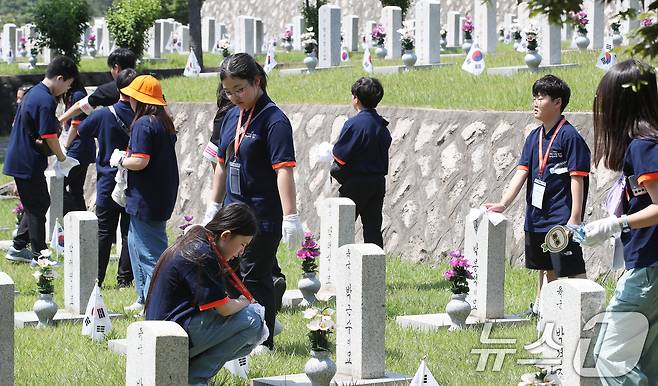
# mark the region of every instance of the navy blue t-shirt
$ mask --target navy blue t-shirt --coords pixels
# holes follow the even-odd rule
[[[625,269],[649,267],[658,267],[658,225],[636,229],[632,229],[628,232],[622,232],[621,238],[624,245]],[[636,176],[639,185],[643,185],[646,181],[658,179],[658,139],[633,139],[627,148],[624,160],[623,173],[625,177]],[[649,193],[633,195],[628,182],[625,187],[627,193],[623,198],[623,209],[626,214],[633,214],[653,204]]]
[[[571,176],[584,176],[584,182],[583,201],[582,205],[584,214],[588,192],[591,157],[590,150],[582,137],[574,127],[567,121],[558,133],[550,149],[545,170],[541,178],[546,184],[542,205],[543,209],[538,209],[532,205],[532,195],[534,179],[539,176],[539,137],[543,131],[541,126],[531,132],[527,137],[518,166],[522,170],[528,170],[526,198],[527,203],[525,225],[525,232],[546,232],[556,225],[565,225],[570,218],[572,205],[571,186]],[[542,148],[545,156],[550,141],[559,123],[549,131],[544,133],[543,144]]]
[[[261,233],[280,234],[283,214],[277,184],[276,169],[283,167],[296,167],[292,130],[291,125],[287,117],[271,100],[267,95],[263,94],[256,103],[251,121],[241,142],[236,159],[225,160],[227,148],[234,140],[240,114],[240,108],[236,106],[229,111],[223,121],[218,149],[218,161],[226,165],[226,193],[224,205],[234,202],[243,202],[249,205],[255,212],[259,220]],[[240,194],[233,193],[231,188],[230,165],[231,160],[240,163]],[[243,113],[242,124],[245,125],[249,115],[248,111]]]
[[[72,142],[66,153],[66,155],[79,161],[81,165],[87,165],[94,162],[96,155],[96,146],[93,138],[89,137],[83,138],[78,135]],[[74,90],[71,98],[70,105],[72,105],[83,98],[88,95],[84,89]],[[86,114],[82,113],[79,115],[74,117],[70,120],[70,124],[79,124],[87,118]]]
[[[201,312],[214,312],[215,307],[225,304],[229,301],[223,284],[221,271],[217,257],[211,249],[206,240],[202,241],[194,241],[192,245],[186,247],[194,249],[194,255],[199,257],[197,262],[192,262],[175,252],[161,263],[157,276],[151,283],[151,288],[145,314],[145,320],[155,320],[174,321],[188,331],[189,322],[193,316]]]
[[[142,171],[128,171],[128,186],[126,192],[127,203],[126,208],[127,213],[143,220],[158,221],[167,221],[171,216],[176,200],[179,182],[178,167],[175,149],[176,135],[168,133],[158,119],[153,116],[142,116],[132,125],[129,149],[130,156],[149,159],[149,163]]]
[[[370,175],[386,175],[388,171],[389,149],[391,142],[391,136],[387,126],[388,122],[381,117],[374,109],[365,109],[346,121],[342,129],[337,141],[333,147],[333,154],[335,159],[339,164],[348,166],[351,173]]]
[[[3,171],[5,175],[28,180],[34,176],[42,175],[48,164],[47,157],[39,153],[34,146],[33,139],[39,137],[43,139],[56,138],[60,125],[56,115],[57,104],[49,89],[42,83],[38,83],[29,90],[18,107],[13,124],[6,155]]]
[[[103,108],[95,111],[85,120],[78,127],[78,133],[81,139],[89,139],[93,140],[94,137],[98,139],[98,153],[96,161],[97,178],[96,195],[96,206],[103,208],[112,208],[117,209],[121,207],[110,197],[116,183],[115,180],[117,169],[110,166],[109,161],[114,149],[126,150],[130,139],[129,134],[123,130],[113,114],[108,108]],[[130,125],[133,119],[134,115],[129,103],[120,101],[114,105],[115,111],[127,129]]]

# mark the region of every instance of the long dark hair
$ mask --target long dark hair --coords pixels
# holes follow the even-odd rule
[[[137,103],[134,117],[133,121],[131,125],[131,129],[135,122],[141,117],[146,115],[151,116],[159,121],[164,127],[168,134],[176,134],[176,130],[172,120],[168,113],[165,111],[164,106],[154,105],[149,104],[141,102],[135,99]]]
[[[73,94],[77,91],[83,91],[86,95],[86,91],[79,75],[76,75],[70,87],[65,94],[60,97],[64,103],[67,109],[73,105],[73,100],[72,102]]]
[[[219,67],[220,79],[222,81],[229,77],[247,80],[252,85],[257,78],[260,78],[260,87],[264,93],[266,92],[267,82],[267,76],[262,66],[255,61],[253,57],[245,53],[238,53],[229,56],[223,60]]]
[[[199,254],[199,250],[209,244],[207,236],[207,232],[211,233],[215,243],[224,231],[230,231],[232,235],[253,236],[258,232],[258,220],[252,209],[246,203],[232,203],[220,209],[210,222],[205,227],[198,225],[194,226],[182,236],[177,239],[176,242],[165,250],[159,260],[154,269],[148,294],[146,301],[147,306],[151,296],[151,292],[156,282],[162,266],[175,255],[180,255],[186,260],[201,267],[201,263],[206,256],[205,254]]]
[[[226,95],[225,91],[224,91],[222,83],[220,79],[217,91],[217,111],[214,120],[215,124],[216,123],[222,124],[223,118],[230,109],[235,106],[229,99]]]
[[[605,167],[615,171],[621,171],[626,150],[632,139],[637,138],[658,138],[658,96],[655,70],[650,66],[636,59],[631,59],[619,63],[608,70],[599,83],[593,105],[594,147],[594,161],[596,165],[603,159]]]

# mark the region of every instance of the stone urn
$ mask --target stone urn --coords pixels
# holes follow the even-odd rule
[[[616,32],[612,34],[612,42],[614,47],[617,47],[621,45],[623,41],[623,36],[618,32]]]
[[[467,294],[453,294],[450,301],[446,304],[446,312],[450,318],[451,322],[451,326],[449,327],[449,331],[454,331],[463,328],[467,318],[470,314],[472,308],[470,304],[465,300]]]
[[[382,45],[378,45],[375,51],[375,55],[376,55],[378,59],[384,59],[388,53],[386,48]]]
[[[54,301],[52,293],[46,294],[41,294],[40,292],[39,297],[36,301],[33,306],[33,310],[37,316],[39,322],[37,328],[45,327],[54,325],[54,317],[58,309],[58,305]]]
[[[37,59],[36,55],[31,55],[29,59],[28,58],[28,62],[30,66],[30,68],[35,68],[37,61]]]
[[[313,53],[307,53],[306,56],[303,61],[307,68],[309,72],[314,72],[316,68],[318,61],[318,60]]]
[[[405,50],[405,52],[402,56],[402,61],[407,71],[408,71],[413,68],[417,60],[417,57],[413,50]]]
[[[589,45],[590,41],[586,34],[578,33],[578,34],[575,39],[576,45],[580,50],[586,50]]]
[[[462,48],[467,55],[472,45],[472,39],[464,39],[464,43],[462,44]]]
[[[318,301],[316,297],[317,292],[321,289],[321,282],[316,276],[316,272],[305,272],[302,277],[298,282],[298,287],[303,297],[303,299],[299,306],[306,307],[312,305]]]
[[[446,49],[447,45],[447,41],[446,38],[442,37],[441,36],[440,42],[440,46],[442,49]]]
[[[90,57],[95,57],[97,53],[95,46],[91,46],[87,48],[87,52]]]
[[[304,367],[304,371],[313,386],[329,386],[337,370],[336,365],[329,355],[330,351],[315,351],[311,350],[311,358],[306,363]]]
[[[286,52],[290,52],[293,48],[293,47],[292,43],[288,41],[284,41],[282,45]]]
[[[26,48],[22,47],[19,50],[19,55],[22,57],[26,57],[28,52]]]
[[[520,38],[516,39],[514,39],[513,42],[513,46],[514,50],[517,50],[518,48],[521,44],[522,39]]]
[[[542,59],[541,55],[535,50],[528,50],[527,54],[526,54],[524,59],[527,66],[531,72],[537,72]]]

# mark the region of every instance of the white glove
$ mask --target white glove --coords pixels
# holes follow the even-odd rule
[[[126,152],[118,149],[114,149],[109,162],[111,167],[118,167],[126,156]]]
[[[124,189],[118,184],[116,184],[111,194],[112,199],[119,205],[122,207],[126,207],[126,200],[125,189]]]
[[[222,205],[222,204],[217,202],[211,201],[208,205],[203,219],[202,224],[207,225],[214,217],[217,212],[221,209]]]
[[[321,142],[317,147],[317,155],[318,161],[326,163],[331,163],[333,160],[333,152],[332,154],[333,147],[330,143],[326,142]]]
[[[79,161],[73,158],[67,156],[65,160],[61,161],[57,160],[54,164],[53,168],[55,172],[56,177],[68,177],[70,170],[74,167],[80,165]]]
[[[584,231],[585,235],[580,244],[589,247],[593,247],[601,244],[606,241],[611,237],[618,237],[621,233],[621,226],[619,220],[616,216],[611,216],[606,218],[594,221],[589,223],[584,226]]]
[[[301,222],[298,214],[292,214],[283,216],[282,231],[282,236],[284,241],[287,245],[290,250],[294,249],[300,246],[302,241],[303,235],[303,231]]]

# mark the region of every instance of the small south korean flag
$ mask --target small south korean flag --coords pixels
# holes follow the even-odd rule
[[[417,371],[410,384],[410,386],[440,386],[436,380],[433,376],[431,372],[426,365],[425,358],[423,358]]]
[[[613,51],[614,46],[610,38],[608,36],[604,42],[601,52],[597,59],[596,66],[597,67],[606,71],[610,69],[614,65],[617,63],[617,59],[616,55]]]
[[[367,45],[364,51],[363,59],[362,64],[363,70],[369,73],[373,73],[373,66],[370,53],[370,47],[371,46]]]
[[[224,366],[232,375],[237,376],[244,379],[248,379],[248,372],[249,366],[248,357],[242,357],[226,362]]]
[[[347,47],[342,47],[341,50],[341,62],[346,62],[350,60],[349,53],[346,48]]]
[[[59,224],[59,219],[56,219],[54,225],[50,243],[50,246],[52,249],[58,256],[64,254],[64,231],[63,227]]]
[[[484,71],[485,67],[484,53],[481,50],[478,43],[474,42],[471,47],[462,66],[462,70],[470,73],[476,75],[480,75]]]
[[[194,54],[193,50],[190,50],[190,54],[189,54],[187,62],[183,75],[187,77],[189,77],[198,76],[201,71],[201,69],[195,54]]]
[[[264,71],[268,74],[276,67],[277,63],[275,57],[275,48],[273,44],[270,44],[268,49],[267,51],[264,68]]]
[[[106,335],[110,332],[112,325],[97,282],[96,283],[89,299],[82,325],[82,335],[86,335],[91,336],[92,340],[101,341],[105,339]]]

